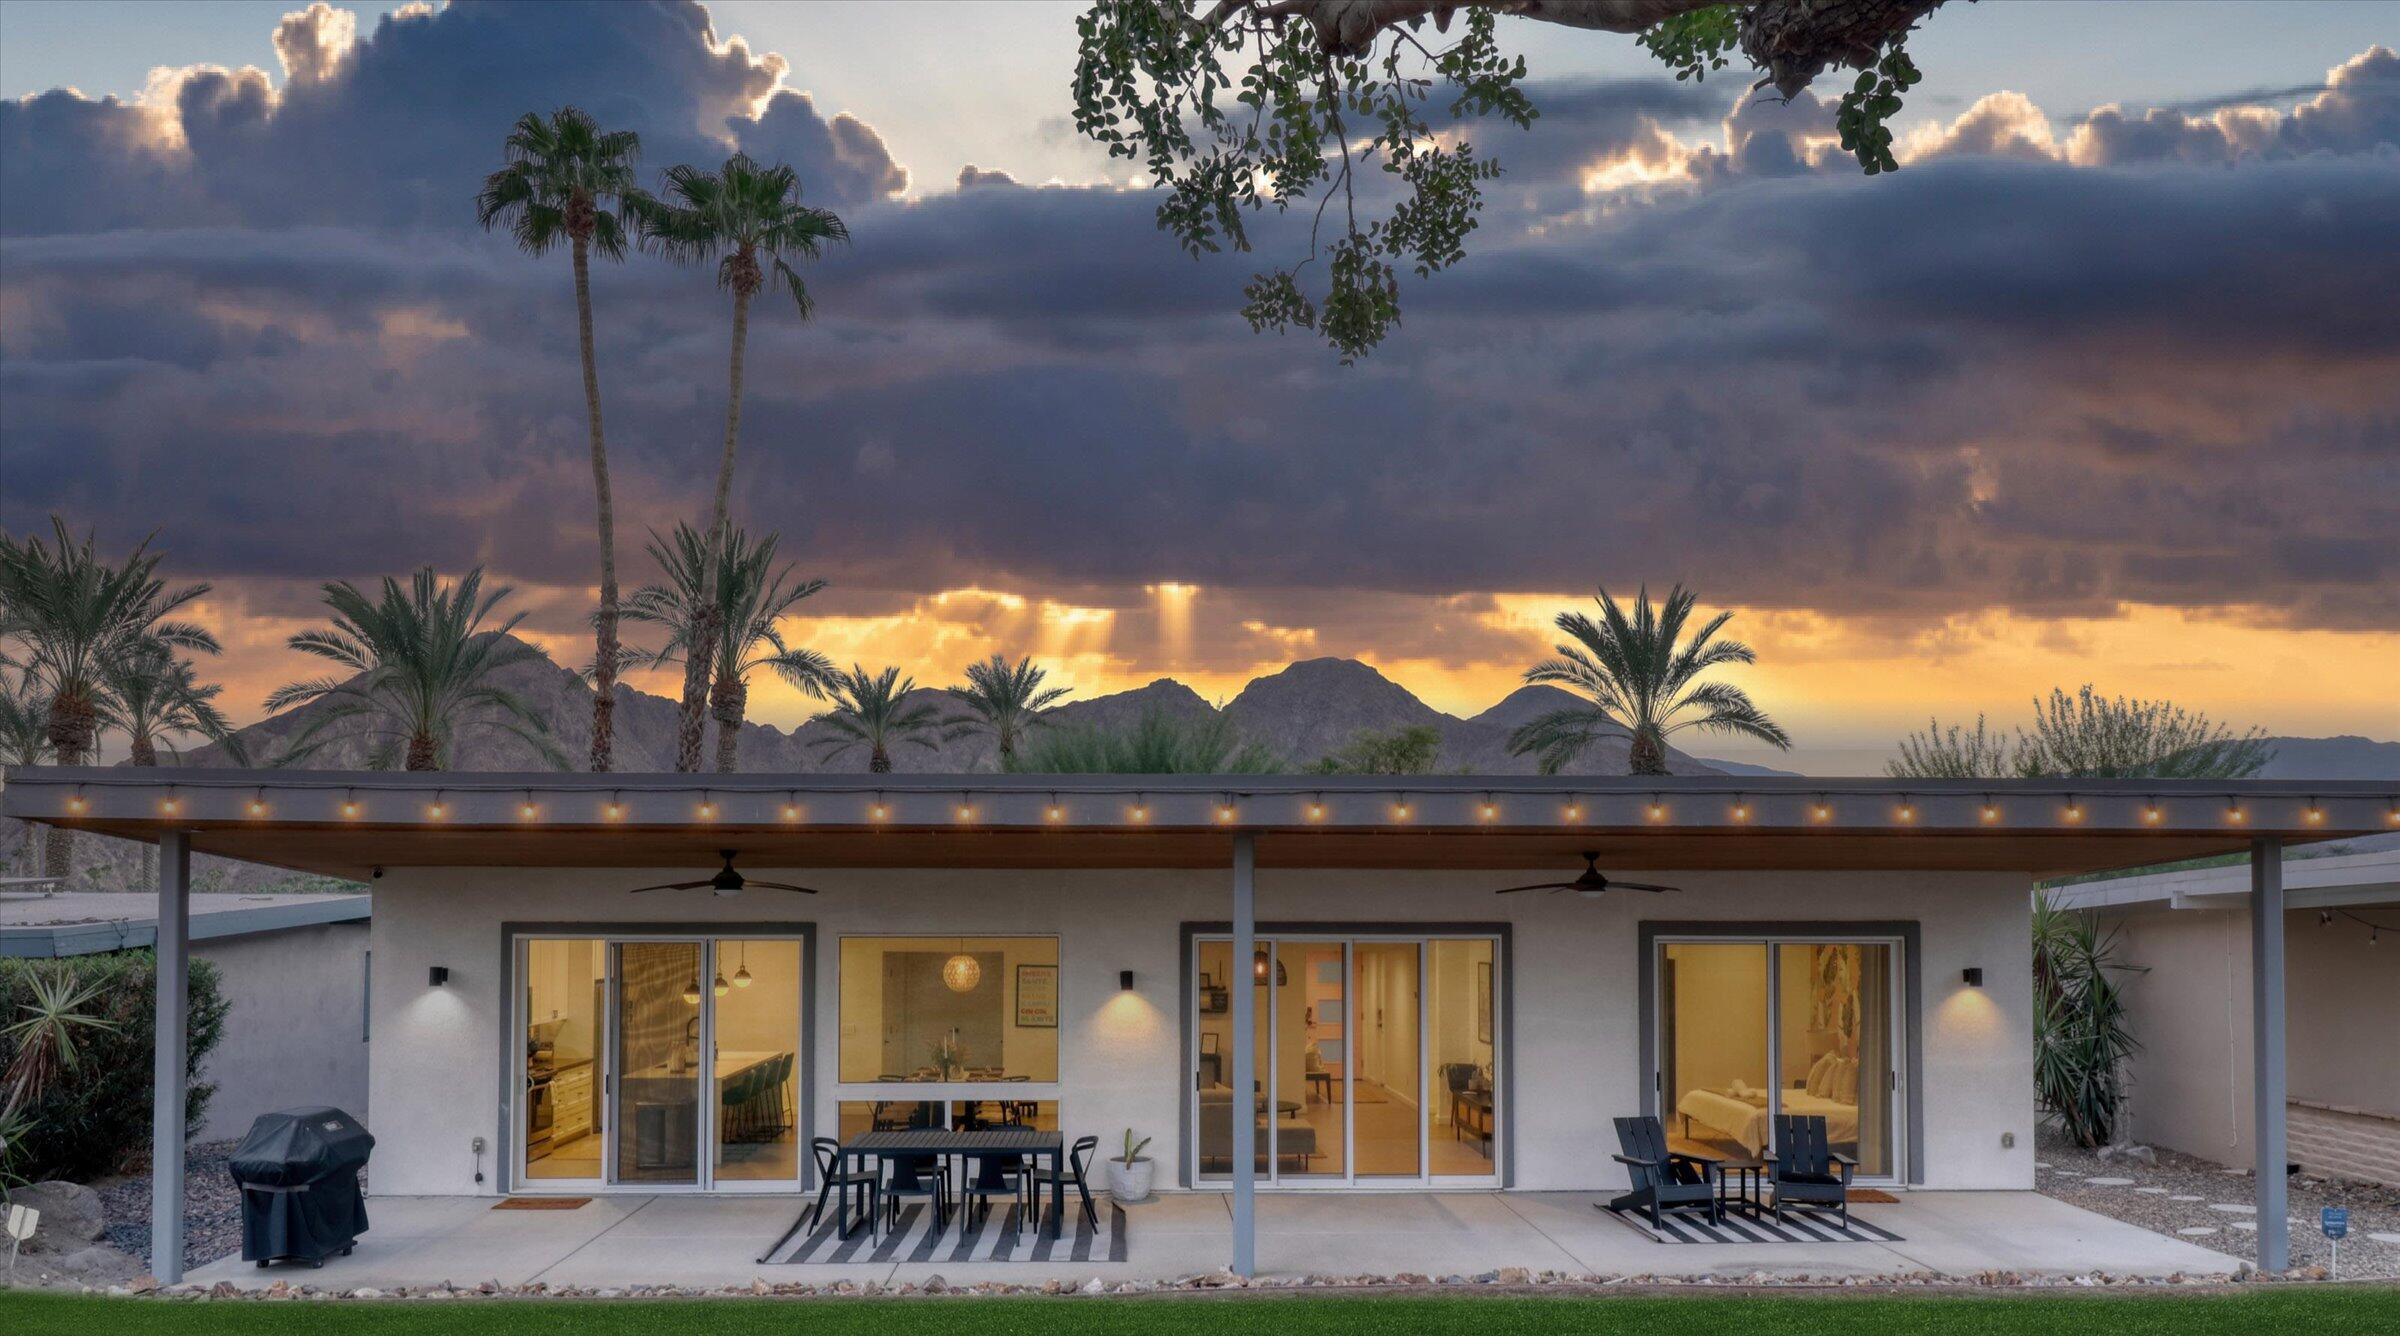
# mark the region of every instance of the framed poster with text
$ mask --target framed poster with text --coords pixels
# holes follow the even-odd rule
[[[1019,964],[1016,969],[1016,1010],[1015,1025],[1019,1028],[1058,1028],[1058,966],[1043,964]]]

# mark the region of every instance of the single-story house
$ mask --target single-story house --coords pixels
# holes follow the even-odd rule
[[[2055,904],[2094,912],[2119,938],[2125,963],[2141,968],[2122,982],[2130,1026],[2143,1048],[2130,1061],[2130,1121],[2135,1139],[2239,1166],[2255,1159],[2252,1053],[2242,1039],[2252,1027],[2250,869],[2238,865],[2193,868],[2071,884],[2052,893]],[[2283,862],[2289,1159],[2311,1172],[2400,1185],[2400,847],[2288,857]]]
[[[202,1072],[217,1088],[197,1137],[205,1142],[239,1137],[260,1113],[302,1104],[334,1104],[366,1114],[367,1083],[370,896],[350,894],[191,894],[188,898],[188,947],[191,957],[215,964],[228,1013],[219,1042]],[[45,893],[0,892],[0,957],[71,958],[152,947],[157,941],[158,897],[148,892]]]
[[[2258,959],[2253,1032],[2260,1163],[2283,1164],[2281,845],[2400,826],[2400,795],[2390,783],[1522,777],[446,774],[22,769],[9,774],[5,813],[161,844],[161,961],[181,962],[191,851],[375,881],[369,1083],[376,1194],[745,1194],[810,1188],[809,1138],[995,1117],[1099,1137],[1150,1136],[1164,1191],[1228,1194],[1233,1269],[1254,1268],[1257,1194],[1474,1188],[1606,1190],[1624,1183],[1608,1118],[1651,1111],[1676,1139],[1730,1156],[1771,1149],[1773,1113],[1815,1114],[1867,1182],[1895,1188],[2030,1189],[2034,1176],[2029,905],[2040,878],[2249,850]],[[2261,1265],[2284,1264],[2284,1177],[2258,1176]],[[180,995],[162,989],[162,1071],[179,1067]],[[163,1230],[154,1257],[162,1280],[180,1273],[179,1240]],[[175,1126],[173,1081],[160,1083],[160,1125]]]

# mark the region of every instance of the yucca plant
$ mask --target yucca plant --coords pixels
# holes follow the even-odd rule
[[[2101,929],[2093,915],[2055,907],[2046,894],[2036,894],[2033,921],[2036,1094],[2039,1107],[2079,1145],[2089,1148],[2110,1144],[2117,1136],[2127,1101],[2125,1064],[2140,1047],[2130,1028],[2117,976],[2143,970],[2122,960],[2118,931]]]
[[[102,979],[85,980],[73,966],[61,964],[33,971],[25,982],[31,999],[21,1005],[20,1014],[0,1027],[0,1039],[5,1039],[14,1052],[0,1078],[0,1110],[13,1114],[38,1104],[56,1080],[79,1071],[83,1061],[82,1041],[91,1033],[113,1031],[117,1023],[93,1012],[92,1005],[103,989]]]

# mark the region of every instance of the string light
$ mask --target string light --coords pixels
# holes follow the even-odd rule
[[[253,817],[262,817],[268,813],[268,805],[263,795],[263,789],[255,791],[253,798],[247,805],[248,814]]]
[[[1130,811],[1130,819],[1136,822],[1142,822],[1148,820],[1148,809],[1146,801],[1146,795],[1137,794],[1136,802]]]
[[[1488,821],[1495,819],[1499,810],[1497,805],[1490,794],[1486,792],[1480,811],[1483,820]]]
[[[83,815],[88,809],[89,804],[84,794],[82,786],[78,785],[74,793],[70,795],[66,802],[66,811],[72,815]]]
[[[1583,807],[1580,801],[1579,795],[1572,795],[1564,811],[1564,819],[1570,823],[1579,822],[1583,819]]]
[[[1912,800],[1903,795],[1896,811],[1896,819],[1902,822],[1912,822],[1916,815],[1916,810]]]
[[[1666,809],[1658,794],[1653,793],[1648,810],[1649,819],[1655,822],[1663,820],[1666,815]]]
[[[2317,799],[2311,795],[2305,814],[2305,819],[2312,824],[2320,824],[2323,819],[2323,812],[2318,803]]]
[[[612,790],[610,801],[604,805],[603,812],[604,818],[611,821],[619,820],[625,815],[625,809],[621,799],[621,791]]]
[[[175,816],[181,811],[181,801],[171,787],[168,795],[160,802],[160,809],[162,814],[168,816]]]
[[[428,819],[437,821],[445,819],[447,812],[447,807],[442,795],[443,791],[437,789],[435,798],[427,807],[426,812]]]
[[[1063,807],[1060,803],[1057,794],[1052,793],[1046,811],[1046,816],[1049,821],[1056,822],[1062,820],[1065,814]]]
[[[802,809],[797,800],[796,792],[787,791],[787,800],[782,810],[783,819],[788,822],[799,820],[802,814]],[[737,978],[737,982],[743,981]]]
[[[1314,797],[1307,810],[1308,818],[1312,821],[1318,821],[1323,819],[1325,815],[1325,807],[1323,797],[1320,792]]]
[[[1999,807],[1989,794],[1985,794],[1981,811],[1983,821],[1987,823],[1997,822],[2001,814]]]
[[[2378,944],[2380,932],[2390,925],[2381,925],[2347,909],[2320,909],[2317,920],[2321,927],[2333,927],[2338,919],[2346,919],[2369,928],[2367,945],[2372,947]],[[2400,931],[2400,926],[2391,930]]]
[[[1743,822],[1748,820],[1750,815],[1750,809],[1745,797],[1738,795],[1731,811],[1732,819],[1737,822]]]
[[[716,818],[718,810],[710,791],[704,790],[702,800],[697,808],[697,817],[702,820],[712,820]]]
[[[2163,812],[2157,799],[2152,798],[2146,803],[2144,817],[2146,821],[2152,824],[2158,824],[2163,818]]]
[[[1822,823],[1830,820],[1832,816],[1832,807],[1824,795],[1820,794],[1813,807],[1813,816],[1815,820]]]
[[[528,789],[520,806],[519,813],[521,819],[530,821],[536,819],[539,814],[539,809]]]
[[[1221,822],[1232,822],[1238,817],[1237,807],[1229,794],[1220,803],[1218,813]]]
[[[1394,820],[1405,821],[1409,819],[1412,811],[1406,795],[1402,793],[1392,807]]]
[[[2238,823],[2245,821],[2245,814],[2240,806],[2237,798],[2229,797],[2226,816],[2227,822]]]
[[[870,819],[879,822],[885,820],[888,814],[888,810],[882,791],[877,791],[874,800],[868,809]]]
[[[360,813],[360,806],[356,799],[354,790],[345,790],[346,797],[339,809],[342,816],[346,819],[356,819]]]
[[[2069,795],[2063,812],[2064,819],[2070,823],[2079,822],[2083,819],[2083,811],[2077,798],[2073,795]]]
[[[960,801],[956,810],[957,820],[961,822],[971,822],[975,815],[975,810],[967,794],[962,792]]]

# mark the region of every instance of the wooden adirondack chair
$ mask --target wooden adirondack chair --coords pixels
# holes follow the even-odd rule
[[[1663,1210],[1704,1210],[1712,1224],[1722,1223],[1718,1161],[1671,1151],[1658,1117],[1615,1117],[1614,1122],[1622,1152],[1612,1158],[1628,1167],[1632,1188],[1601,1209],[1645,1211],[1654,1228],[1663,1228]]]
[[[1857,1161],[1829,1149],[1826,1118],[1812,1115],[1780,1115],[1775,1119],[1777,1152],[1772,1162],[1773,1209],[1780,1224],[1785,1203],[1838,1206],[1843,1228],[1849,1225],[1847,1195]]]

